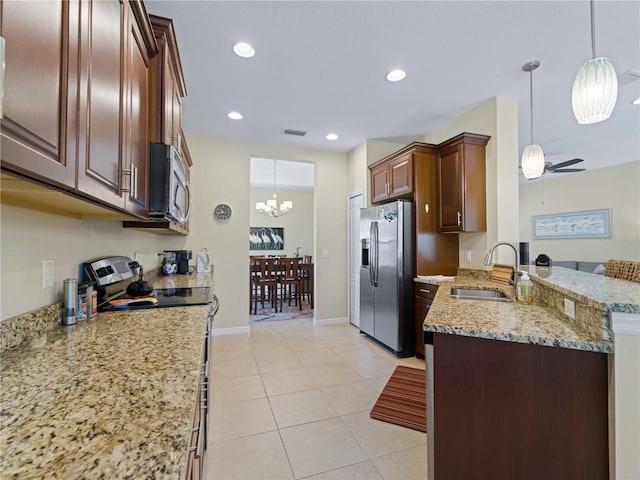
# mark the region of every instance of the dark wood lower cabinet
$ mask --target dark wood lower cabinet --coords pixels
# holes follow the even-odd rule
[[[421,358],[425,358],[424,331],[424,321],[429,311],[432,302],[438,289],[438,286],[433,284],[428,284],[420,282],[414,283],[415,307],[415,317],[414,321],[415,335],[415,343],[416,357]]]
[[[590,479],[600,480],[609,478],[608,427],[608,371],[607,354],[434,333],[434,460],[435,479],[548,480]]]

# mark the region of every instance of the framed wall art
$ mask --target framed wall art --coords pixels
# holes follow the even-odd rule
[[[284,228],[278,227],[250,227],[249,239],[250,241],[250,251],[259,250],[284,250]]]
[[[598,210],[593,210],[542,215],[532,216],[532,229],[533,239],[563,239],[586,238],[610,238],[610,209],[600,209]]]

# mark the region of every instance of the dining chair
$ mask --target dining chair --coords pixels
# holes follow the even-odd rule
[[[300,311],[302,309],[301,290],[301,280],[299,272],[299,268],[300,258],[296,257],[286,257],[279,260],[278,279],[281,289],[280,287],[279,299],[281,312],[283,307],[283,301],[288,299],[288,304],[290,307],[292,298],[294,301],[294,305],[298,305]]]
[[[277,279],[277,261],[273,258],[254,258],[255,265],[250,268],[251,274],[251,305],[252,313],[256,316],[258,302],[264,309],[265,301],[271,301],[274,311],[278,313],[277,296],[277,290],[278,286]]]
[[[301,291],[300,296],[302,301],[305,301],[310,304],[311,309],[314,309],[314,299],[313,295],[314,283],[314,263],[304,263],[304,262],[299,265],[300,277],[300,283]]]

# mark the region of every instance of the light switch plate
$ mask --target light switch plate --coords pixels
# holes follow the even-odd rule
[[[464,253],[464,259],[465,263],[471,263],[472,261],[472,256],[471,251],[465,250]]]
[[[321,257],[324,258],[328,258],[329,255],[328,250],[329,249],[322,249],[321,253]]]
[[[570,300],[565,298],[564,301],[564,311],[567,316],[575,320],[576,316],[575,311],[575,304],[574,302]]]
[[[141,265],[143,265],[144,261],[144,255],[141,253],[136,252],[134,255],[134,261],[138,262]]]
[[[42,269],[42,282],[43,288],[50,288],[54,287],[55,279],[55,260],[43,260]]]

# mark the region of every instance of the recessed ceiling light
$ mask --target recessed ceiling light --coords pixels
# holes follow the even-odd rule
[[[326,139],[331,141],[336,140],[339,138],[337,134],[333,133],[330,133],[326,135]]]
[[[234,53],[239,56],[245,58],[249,58],[255,56],[255,51],[253,47],[249,44],[245,42],[239,42],[234,45],[233,48]]]
[[[239,120],[243,118],[243,116],[241,113],[233,111],[233,112],[228,113],[228,118],[235,120]]]
[[[396,69],[389,72],[386,77],[387,80],[392,82],[396,82],[401,80],[405,78],[407,73],[400,69]]]
[[[634,105],[640,105],[640,98],[638,98],[636,99],[632,102]]]

